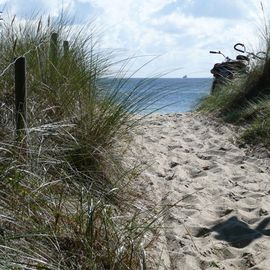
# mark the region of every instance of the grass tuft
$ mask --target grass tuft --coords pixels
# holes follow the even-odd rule
[[[0,32],[0,45],[2,56],[0,60],[0,71],[4,69],[16,57],[25,54],[27,62],[27,110],[26,137],[16,143],[14,131],[13,76],[11,67],[0,79],[0,136],[0,269],[145,269],[145,263],[143,253],[148,244],[145,237],[155,226],[158,217],[153,210],[143,210],[132,204],[134,198],[130,189],[130,183],[138,174],[138,167],[125,167],[122,157],[121,147],[116,147],[121,140],[129,140],[129,132],[143,116],[136,115],[151,106],[152,102],[162,97],[151,92],[149,81],[140,81],[124,95],[122,89],[126,83],[126,79],[119,78],[107,80],[112,66],[111,54],[100,53],[93,35],[84,29],[74,31],[68,24],[62,21],[52,23],[50,18],[46,20],[34,18],[20,24],[15,17],[9,22],[5,22]]]

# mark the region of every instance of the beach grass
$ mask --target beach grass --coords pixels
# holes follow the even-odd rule
[[[137,115],[160,97],[149,89],[150,81],[142,80],[125,95],[121,90],[127,79],[116,78],[104,84],[104,79],[113,75],[110,73],[113,63],[111,52],[100,52],[94,34],[89,33],[90,26],[74,31],[65,20],[53,21],[49,18],[45,20],[32,18],[24,22],[18,22],[15,17],[2,24],[0,44],[2,56],[0,60],[0,70],[4,70],[17,56],[25,55],[27,65],[27,118],[25,122],[26,127],[20,140],[16,139],[14,127],[14,98],[13,65],[0,78],[0,111],[1,115],[0,168],[0,269],[145,269],[145,259],[144,252],[148,245],[148,241],[145,236],[153,231],[159,215],[152,209],[142,209],[136,202],[136,197],[132,191],[132,181],[138,177],[141,168],[123,160],[123,149],[120,142],[131,140],[130,132],[144,116]]]

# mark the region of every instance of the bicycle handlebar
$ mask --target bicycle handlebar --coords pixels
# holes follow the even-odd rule
[[[234,49],[237,51],[242,52],[240,53],[245,53],[246,51],[245,45],[241,43],[238,43],[234,45]],[[240,46],[244,48],[242,49],[238,48],[236,48]]]
[[[242,43],[237,43],[234,45],[234,49],[239,52],[244,53],[247,55],[242,57],[246,57],[248,62],[249,62],[250,58],[256,59],[254,58],[256,58],[260,60],[266,60],[267,56],[267,54],[266,53],[262,51],[256,53],[247,52],[246,49],[245,45]],[[227,62],[231,60],[230,58],[225,56],[221,51],[209,51],[209,53],[214,54],[219,54],[223,55]],[[239,48],[240,47],[242,48]]]

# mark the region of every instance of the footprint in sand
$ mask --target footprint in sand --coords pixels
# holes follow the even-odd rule
[[[234,211],[234,209],[226,208],[228,209],[220,208],[222,209],[217,209],[216,213],[220,218],[225,216],[228,215]]]
[[[184,138],[183,137],[183,141],[189,143],[194,141],[192,138],[188,137]]]
[[[196,156],[200,159],[205,160],[209,160],[213,159],[213,156],[212,155],[208,155],[204,153],[196,153]]]
[[[199,168],[191,168],[190,170],[189,168],[189,173],[192,178],[203,177],[203,176],[207,176],[207,173],[203,170]]]
[[[169,151],[176,149],[180,149],[184,147],[180,145],[168,145],[168,147],[167,147]]]
[[[243,197],[239,195],[234,193],[235,192],[230,192],[225,195],[230,198],[232,200],[237,202],[238,201],[243,198]]]
[[[172,168],[176,167],[177,166],[181,164],[175,161],[171,161],[169,164],[169,167]]]
[[[259,159],[246,150],[237,146],[230,139],[236,134],[229,127],[224,128],[219,124],[215,124],[213,120],[191,114],[184,114],[180,117],[154,116],[151,121],[157,123],[146,127],[143,131],[148,138],[143,142],[146,146],[144,150],[148,161],[161,161],[157,165],[149,168],[149,172],[144,172],[144,177],[150,177],[154,185],[147,189],[145,193],[150,199],[161,206],[174,204],[179,201],[176,206],[168,210],[169,219],[163,218],[162,223],[163,233],[165,237],[163,253],[168,257],[165,269],[187,269],[191,270],[214,269],[242,270],[252,268],[269,270],[270,222],[270,163],[269,159]],[[135,145],[134,150],[142,146]],[[141,186],[145,187],[144,180]],[[139,159],[144,156],[140,154]],[[265,266],[261,267],[262,262]]]

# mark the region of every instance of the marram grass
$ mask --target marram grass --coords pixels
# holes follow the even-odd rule
[[[138,169],[125,167],[121,159],[121,153],[114,151],[116,143],[123,139],[128,138],[129,130],[137,124],[140,117],[133,115],[147,108],[158,97],[146,87],[150,83],[142,81],[124,97],[121,93],[121,84],[125,80],[100,88],[100,81],[110,74],[111,63],[110,54],[97,53],[94,37],[83,29],[75,32],[62,22],[55,22],[32,19],[23,24],[18,23],[14,17],[10,22],[4,22],[0,32],[0,46],[1,50],[0,69],[3,70],[15,58],[27,52],[27,118],[24,138],[19,142],[14,140],[13,72],[11,67],[0,79],[0,136],[0,269],[145,269],[144,249],[148,246],[146,236],[153,228],[159,217],[150,210],[141,215],[141,209],[133,205],[134,198],[129,191],[129,184],[138,174]]]

